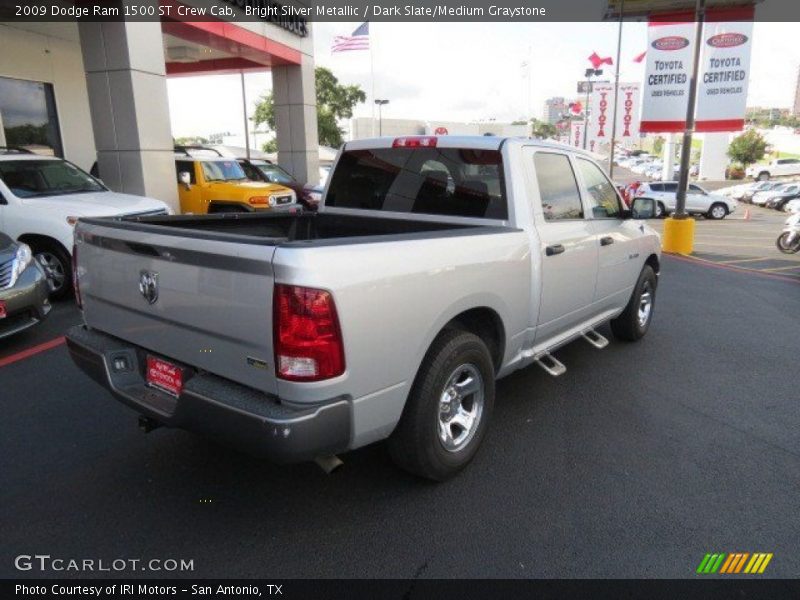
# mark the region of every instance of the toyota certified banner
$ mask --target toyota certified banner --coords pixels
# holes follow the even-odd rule
[[[743,129],[749,76],[753,24],[753,8],[710,10],[703,28],[703,43],[699,68],[695,123],[695,130],[699,132],[737,131]],[[673,22],[651,21],[648,28],[647,70],[644,78],[641,132],[678,132],[684,130],[694,48],[695,22]]]
[[[575,147],[582,148],[583,146],[584,134],[583,136],[584,129],[584,125],[583,121],[572,120],[570,124],[570,139],[569,144]]]
[[[676,132],[684,130],[693,54],[695,25],[691,22],[670,22],[650,21],[648,30],[647,64],[643,87],[642,118],[640,128],[642,132]]]
[[[595,83],[590,98],[590,116],[588,134],[588,150],[602,152],[607,150],[611,140],[613,115],[614,115],[614,85],[610,83]],[[639,117],[640,83],[624,83],[620,82],[619,86],[616,134],[616,143],[623,145],[629,145],[639,137]]]
[[[753,25],[752,21],[734,21],[732,22],[709,22],[705,24],[703,37],[704,41],[701,58],[701,73],[699,78],[696,115],[696,130],[703,132],[737,131],[743,129],[750,68],[750,60]]]

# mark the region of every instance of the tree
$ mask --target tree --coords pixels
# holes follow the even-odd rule
[[[352,118],[354,107],[360,102],[366,102],[366,93],[357,85],[342,85],[329,69],[322,67],[316,67],[315,72],[318,135],[320,144],[337,147],[343,144],[343,131],[338,125],[338,120]],[[261,97],[256,107],[255,113],[252,119],[257,127],[264,122],[272,131],[276,129],[274,98],[272,92]]]
[[[662,154],[664,144],[665,140],[662,136],[658,136],[654,139],[653,146],[653,151],[654,155],[658,156]]]
[[[535,137],[544,139],[551,138],[556,138],[558,135],[558,130],[554,125],[534,118],[535,119],[531,119],[532,127],[532,135]]]
[[[766,140],[754,129],[750,129],[745,132],[734,139],[729,146],[727,153],[731,159],[745,166],[755,163],[764,156],[767,146]]]

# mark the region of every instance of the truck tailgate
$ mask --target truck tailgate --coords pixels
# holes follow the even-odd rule
[[[241,383],[268,393],[277,393],[273,363],[272,318],[273,275],[272,260],[275,247],[262,241],[235,242],[173,234],[166,226],[163,233],[147,232],[114,224],[102,225],[94,223],[78,223],[76,241],[80,290],[87,325],[157,353],[161,356]],[[157,287],[157,299],[140,289],[142,282]]]

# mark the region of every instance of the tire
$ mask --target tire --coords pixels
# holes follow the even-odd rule
[[[473,334],[459,330],[446,329],[435,340],[425,356],[410,393],[398,425],[388,440],[388,448],[393,461],[404,470],[421,477],[437,481],[444,481],[454,476],[472,460],[486,432],[493,408],[495,395],[495,372],[490,354],[485,343]],[[475,392],[458,394],[457,389],[472,380]],[[470,424],[468,428],[460,425],[461,420]],[[471,422],[465,415],[472,414]],[[449,440],[443,433],[449,431]],[[452,422],[459,416],[459,423]]]
[[[757,179],[759,181],[768,181],[770,178],[770,173],[766,171],[763,171],[758,174]]]
[[[667,217],[667,211],[665,205],[660,201],[656,201],[656,206],[655,213],[654,217],[659,219]]]
[[[50,279],[51,283],[51,287],[50,298],[56,300],[64,299],[72,290],[72,275],[71,258],[63,249],[60,245],[54,242],[43,241],[43,242],[34,243],[32,248],[35,259],[41,264]]]
[[[795,238],[792,243],[788,243],[788,239],[792,234],[792,232],[786,231],[779,236],[776,241],[776,246],[781,253],[788,254],[794,254],[800,251],[800,234],[795,233]]]
[[[610,323],[613,334],[618,339],[631,342],[640,340],[647,332],[651,322],[656,299],[657,279],[654,271],[650,265],[644,265],[630,299],[624,311]],[[646,312],[643,317],[645,297],[645,293],[649,294]]]
[[[728,212],[727,207],[722,203],[718,202],[713,204],[708,211],[705,216],[710,219],[717,220],[723,219],[727,216]]]

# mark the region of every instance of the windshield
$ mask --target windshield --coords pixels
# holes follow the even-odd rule
[[[485,150],[462,148],[383,148],[379,149],[345,151],[333,171],[326,201],[327,206],[398,212],[494,219],[507,219],[508,215],[501,153],[496,150]]]
[[[248,179],[240,166],[235,160],[225,161],[202,161],[201,164],[205,180],[210,182],[217,181],[240,181]]]
[[[104,191],[107,190],[100,182],[70,163],[62,160],[44,160],[35,160],[0,161],[0,178],[14,195],[20,198],[49,196]]]
[[[253,162],[254,165],[265,175],[269,182],[281,184],[290,184],[295,182],[294,178],[280,167],[277,165],[271,164],[264,162]]]

